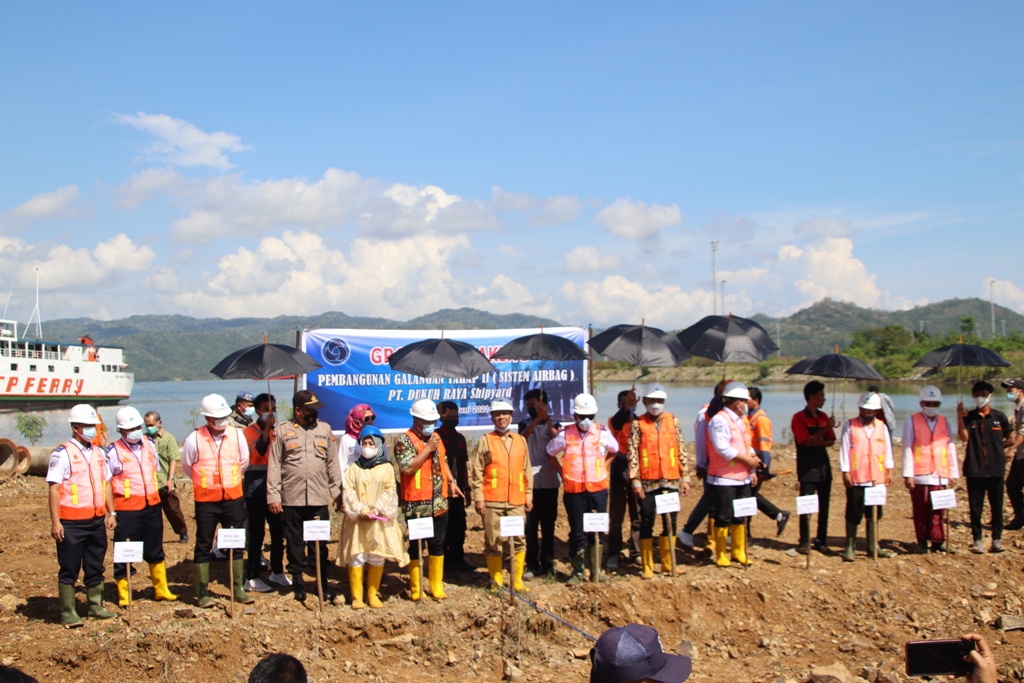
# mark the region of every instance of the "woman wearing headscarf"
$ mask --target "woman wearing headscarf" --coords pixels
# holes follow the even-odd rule
[[[385,560],[393,560],[403,568],[410,563],[398,516],[398,497],[395,472],[384,446],[384,437],[378,429],[371,425],[363,428],[359,435],[360,455],[343,476],[343,487],[344,514],[337,562],[339,566],[348,566],[348,571],[353,610],[367,607],[378,608],[383,606],[378,596]],[[363,574],[366,564],[368,568],[367,602],[363,603]]]
[[[350,410],[345,422],[345,431],[340,440],[338,452],[340,469],[343,477],[348,466],[356,462],[360,457],[360,451],[359,434],[364,427],[374,423],[376,416],[372,408],[367,404],[358,404]]]

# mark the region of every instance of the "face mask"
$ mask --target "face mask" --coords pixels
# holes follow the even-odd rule
[[[243,415],[250,419],[256,419],[256,412],[254,407],[250,406],[243,412]]]
[[[585,418],[576,418],[576,423],[580,430],[585,431],[589,431],[593,424],[593,418],[589,417]]]
[[[219,418],[214,421],[214,428],[221,430],[225,429],[230,425],[230,420],[227,416],[223,418]]]
[[[939,413],[939,407],[922,407],[922,413],[927,417],[932,418],[936,417]]]
[[[264,423],[269,420],[271,416],[275,416],[276,418],[276,413],[270,412],[266,412],[268,413],[261,413],[260,416],[260,421],[261,419]]]
[[[988,405],[990,401],[990,396],[975,396],[974,399],[975,403],[978,408],[984,407]]]
[[[432,424],[426,424],[421,427],[421,431],[423,435],[428,437],[432,435],[435,429],[435,424],[431,423]]]
[[[305,414],[306,424],[310,426],[315,425],[317,421],[318,417],[318,411],[307,411]]]
[[[646,407],[646,409],[648,414],[655,418],[659,417],[664,411],[664,403],[653,403]]]
[[[442,420],[442,425],[449,429],[453,429],[458,426],[459,422],[459,418],[455,416],[454,418]]]
[[[494,431],[500,435],[504,435],[505,434],[509,431],[509,427],[502,428],[495,426]]]
[[[146,428],[146,432],[149,436],[154,437],[158,435],[159,431],[159,427],[147,426]]]
[[[95,426],[90,426],[82,429],[81,435],[86,441],[90,441],[96,437],[97,431]]]
[[[531,419],[536,418],[537,414],[537,410],[534,408],[531,407],[527,408],[528,415],[529,415]]]
[[[742,401],[737,404],[737,406],[740,415],[748,414],[749,409],[748,404]]]
[[[125,434],[126,440],[132,443],[138,443],[142,438],[143,434],[143,430],[139,428]]]
[[[376,446],[362,446],[361,457],[367,459],[371,459],[376,456],[377,450]]]
[[[1017,398],[1016,394],[1012,393],[1013,392],[1008,392],[1007,395],[1007,400],[1012,403],[1016,402]]]

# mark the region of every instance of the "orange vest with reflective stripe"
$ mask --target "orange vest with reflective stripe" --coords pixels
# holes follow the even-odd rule
[[[113,444],[114,452],[113,457],[117,457],[121,465],[121,473],[112,476],[111,483],[115,511],[130,511],[141,510],[148,506],[161,504],[158,488],[157,471],[158,473],[157,457],[151,441],[144,436],[140,443],[142,451],[140,461],[121,438]]]
[[[432,500],[432,467],[433,455],[430,455],[415,472],[401,472],[401,494],[404,502],[428,502]],[[411,430],[407,430],[406,434],[418,454],[426,444]],[[442,497],[447,498],[448,494],[449,480],[444,467],[442,467]],[[445,461],[446,453],[443,442],[438,442],[438,458],[440,463]]]
[[[92,459],[87,459],[77,442],[69,441],[62,446],[69,455],[70,477],[60,484],[59,518],[67,520],[88,520],[104,516],[106,512],[104,494],[104,471],[105,461],[99,448],[92,448]]]
[[[661,430],[647,412],[634,420],[639,424],[641,435],[639,461],[641,480],[648,481],[656,481],[661,479],[674,480],[680,478],[676,420],[671,413],[666,412],[661,415]]]
[[[566,493],[596,492],[606,490],[609,484],[608,471],[605,465],[605,451],[601,444],[601,424],[595,423],[583,436],[575,424],[565,427],[565,451],[562,462],[563,487]]]
[[[877,420],[870,439],[863,424],[859,417],[850,420],[851,449],[850,456],[850,475],[854,484],[864,484],[873,483],[877,485],[885,483],[886,428],[884,421]]]
[[[948,424],[945,418],[937,415],[934,433],[928,426],[925,416],[921,413],[917,413],[912,416],[914,433],[913,454],[914,460],[913,471],[915,476],[929,475],[934,474],[942,478],[948,478],[950,470],[948,446],[950,441]]]
[[[191,468],[194,502],[217,502],[223,500],[234,500],[242,497],[243,493],[240,450],[237,429],[233,424],[226,428],[220,449],[216,445],[206,425],[196,429],[196,441],[198,453],[198,460]]]
[[[756,412],[748,417],[753,448],[758,451],[771,451],[772,445],[772,424],[770,419],[762,408],[758,408]]]
[[[259,454],[255,448],[255,443],[259,440],[261,433],[260,427],[255,422],[245,428],[243,434],[249,449],[249,470],[261,470],[266,469],[268,462],[270,447],[276,440],[276,430],[271,430],[267,451],[263,455]]]
[[[615,430],[611,422],[610,418],[607,423],[607,427],[609,431],[616,440],[618,444],[619,449],[618,453],[624,456],[628,453],[628,448],[630,432],[631,430],[632,420],[626,422],[621,430]]]
[[[708,475],[716,477],[742,481],[748,478],[751,473],[750,467],[737,459],[729,460],[722,456],[715,447],[713,442],[711,421],[709,421],[706,432],[706,446],[708,458]],[[730,447],[739,452],[754,456],[749,427],[745,420],[740,420],[727,413],[726,416],[730,429]],[[722,408],[723,413],[730,409]]]
[[[525,467],[530,466],[526,441],[518,434],[511,434],[512,440],[511,452],[506,448],[502,439],[498,434],[492,432],[485,435],[491,460],[484,466],[483,481],[483,497],[486,502],[503,502],[512,505],[525,505],[527,500]]]

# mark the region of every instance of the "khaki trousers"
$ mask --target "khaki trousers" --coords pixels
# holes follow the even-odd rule
[[[500,517],[526,517],[525,505],[516,506],[505,503],[487,502],[484,517],[484,524],[485,556],[503,556],[502,544],[505,539],[512,543],[513,553],[525,552],[525,536],[510,537],[503,539],[500,534]]]

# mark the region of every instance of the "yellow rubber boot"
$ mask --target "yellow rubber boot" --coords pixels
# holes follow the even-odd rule
[[[154,596],[156,600],[173,601],[177,600],[178,596],[172,593],[169,589],[166,573],[166,565],[164,561],[149,564],[150,574],[154,589]]]
[[[128,607],[130,600],[128,582],[127,578],[123,578],[117,581],[118,603],[119,607]]]
[[[357,610],[364,609],[366,606],[363,600],[363,566],[350,566],[348,568],[348,576],[350,585],[351,605],[352,609]]]
[[[379,565],[370,565],[368,570],[367,603],[371,608],[383,608],[383,604],[379,597],[379,591],[384,570],[384,564]]]
[[[503,587],[503,567],[502,569],[503,560],[502,556],[495,556],[487,555],[485,558],[487,566],[489,579],[495,584],[491,588],[491,592],[497,592],[498,588]]]
[[[719,528],[715,527],[714,532],[716,564],[719,567],[730,567],[731,563],[729,557],[728,545],[729,529],[726,527]]]
[[[525,570],[526,552],[524,550],[516,553],[513,559],[514,565],[513,588],[516,593],[523,593],[528,592],[528,588],[523,584],[523,577]]]
[[[659,538],[659,549],[661,561],[661,570],[663,574],[672,575],[672,555],[675,551],[675,537],[663,536]],[[676,565],[676,574],[682,574],[684,570],[682,566]]]
[[[746,529],[745,524],[740,524],[731,526],[732,536],[732,559],[745,566],[751,564],[748,560],[746,552]]]
[[[444,591],[443,582],[443,572],[444,556],[435,557],[430,555],[429,560],[429,579],[432,596],[437,600],[445,599],[447,597]]]
[[[713,557],[715,554],[715,526],[714,521],[709,515],[707,522],[707,541],[705,551],[706,552]]]
[[[411,560],[408,566],[409,586],[412,601],[418,601],[421,597],[421,561],[417,559]]]
[[[653,539],[649,538],[647,539],[640,539],[640,551],[642,567],[643,571],[641,575],[643,579],[652,579],[654,575],[653,570],[654,563],[653,556]]]

